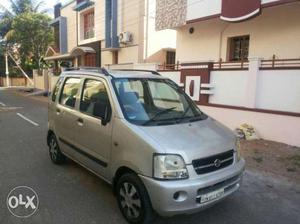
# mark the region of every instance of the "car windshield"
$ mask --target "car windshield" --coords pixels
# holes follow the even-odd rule
[[[118,99],[125,117],[129,122],[139,125],[163,125],[190,122],[206,119],[207,118],[194,103],[184,92],[181,88],[176,85],[173,81],[166,79],[133,78],[113,78],[113,83]]]

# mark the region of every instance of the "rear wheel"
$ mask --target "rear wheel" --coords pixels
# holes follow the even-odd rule
[[[64,163],[66,159],[65,155],[62,154],[59,147],[57,140],[54,134],[52,134],[49,138],[49,151],[50,157],[52,162],[56,164],[60,164]]]
[[[137,175],[131,173],[123,175],[118,181],[116,188],[117,198],[119,207],[123,215],[128,222],[132,224],[144,224],[153,223],[154,218],[154,214],[149,197],[147,191],[142,182]]]

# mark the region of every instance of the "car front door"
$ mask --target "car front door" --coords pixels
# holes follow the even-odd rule
[[[75,138],[74,143],[75,147],[77,148],[80,155],[80,161],[85,165],[105,178],[107,177],[110,157],[111,145],[112,124],[111,119],[111,106],[106,85],[104,80],[85,78],[80,98],[80,103],[79,110],[77,114],[77,120],[76,127],[74,131]]]

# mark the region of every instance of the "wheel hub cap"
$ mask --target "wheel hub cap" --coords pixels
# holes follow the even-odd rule
[[[120,189],[120,196],[121,206],[123,210],[123,211],[128,218],[135,218],[139,217],[141,209],[141,202],[140,197],[137,190],[132,184],[128,183],[125,182]]]

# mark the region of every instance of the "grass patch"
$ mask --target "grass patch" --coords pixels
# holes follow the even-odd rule
[[[262,163],[263,162],[263,158],[261,157],[253,157],[254,158],[252,159],[258,163]]]
[[[295,155],[287,157],[287,160],[293,165],[300,168],[300,155]]]
[[[296,169],[292,168],[287,168],[287,171],[290,172],[296,172]]]

